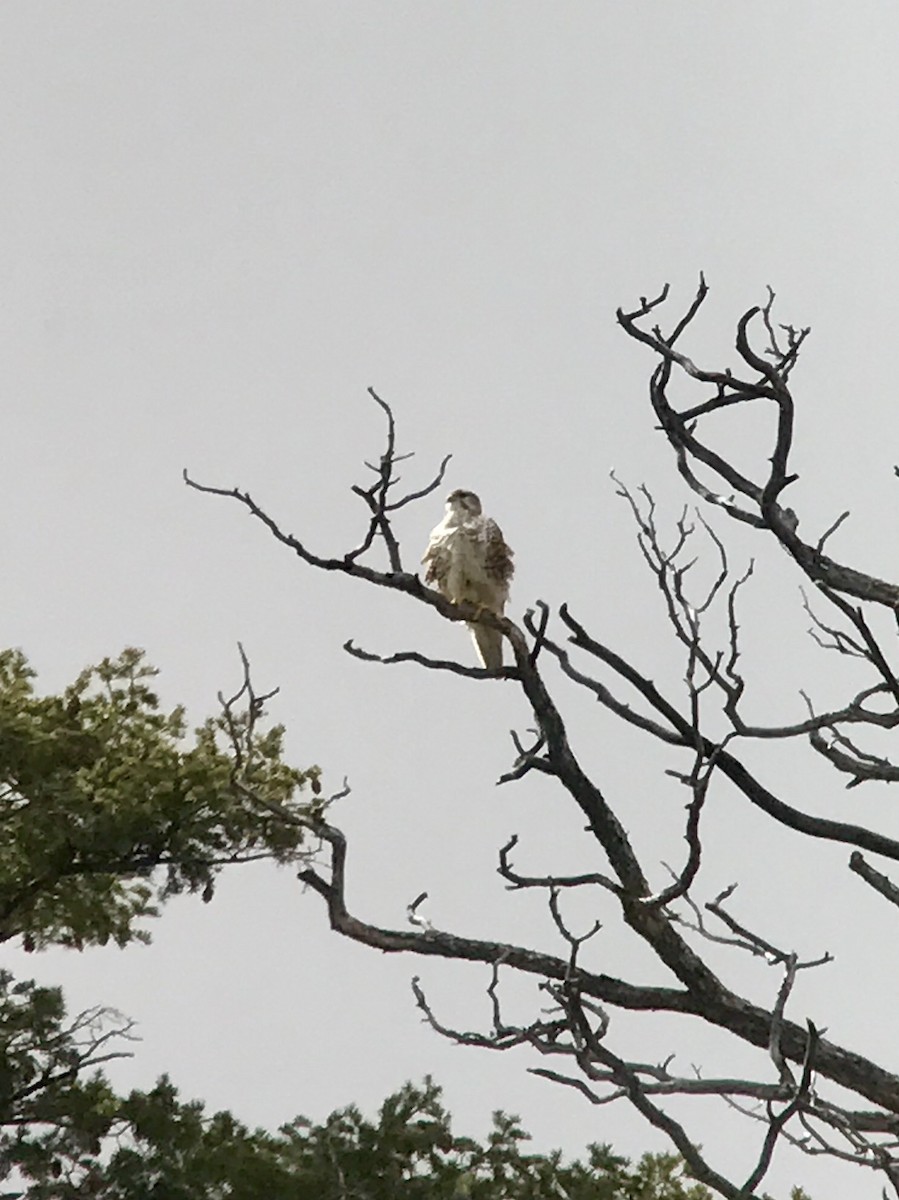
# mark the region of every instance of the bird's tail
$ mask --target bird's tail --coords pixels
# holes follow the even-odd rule
[[[479,623],[472,622],[468,624],[480,659],[484,667],[490,670],[497,670],[503,667],[503,634],[498,630]]]

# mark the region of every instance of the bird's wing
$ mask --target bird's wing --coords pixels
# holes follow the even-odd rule
[[[426,566],[425,583],[439,582],[446,574],[449,567],[449,552],[447,542],[442,527],[438,526],[431,534],[428,546],[422,559],[422,564]]]
[[[492,578],[508,592],[508,587],[514,573],[513,552],[507,544],[497,523],[493,519],[485,519],[483,535],[485,544],[485,569],[488,575]]]

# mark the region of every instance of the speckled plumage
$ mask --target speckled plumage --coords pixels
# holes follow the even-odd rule
[[[436,586],[445,597],[454,603],[467,601],[501,617],[509,595],[509,584],[514,571],[513,553],[506,543],[496,522],[482,515],[481,501],[474,493],[458,488],[447,497],[445,518],[432,532],[422,563],[426,566],[425,582]],[[482,663],[488,670],[502,667],[502,633],[473,621],[469,626]]]

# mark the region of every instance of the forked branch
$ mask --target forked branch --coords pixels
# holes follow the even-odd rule
[[[797,515],[779,502],[783,492],[797,477],[790,468],[794,423],[794,403],[788,382],[809,330],[780,325],[787,344],[778,341],[772,318],[774,295],[770,291],[766,306],[747,309],[737,324],[736,351],[748,373],[739,377],[730,370],[703,370],[673,346],[696,318],[709,292],[702,277],[694,298],[670,335],[666,336],[658,325],[646,330],[641,322],[667,300],[668,287],[653,302],[642,301],[634,311],[617,310],[618,321],[627,334],[653,351],[660,359],[649,384],[652,403],[661,427],[674,449],[682,475],[699,495],[725,509],[731,516],[771,531],[804,572],[815,584],[896,610],[899,605],[899,587],[827,557],[822,550],[824,537],[810,543],[799,537]],[[768,457],[754,478],[741,472],[728,457],[699,435],[703,419],[716,410],[735,407],[759,400],[771,402],[776,408],[775,431]],[[686,408],[677,408],[669,395],[669,383],[675,366],[698,383],[714,389],[711,397]],[[751,329],[753,322],[761,323],[763,338],[757,347]],[[706,472],[713,483],[700,483],[698,472]],[[734,500],[739,495],[750,508],[741,508]]]

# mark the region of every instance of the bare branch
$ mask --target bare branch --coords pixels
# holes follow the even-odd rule
[[[717,503],[737,519],[757,524],[755,515],[724,498],[732,492],[756,504],[763,525],[771,531],[801,569],[815,584],[896,610],[899,605],[899,587],[830,559],[798,536],[796,515],[779,505],[780,494],[796,477],[788,471],[793,432],[793,400],[787,383],[809,331],[780,326],[787,336],[787,347],[780,346],[772,320],[773,295],[770,291],[765,308],[752,307],[738,320],[736,350],[746,365],[759,376],[755,379],[737,379],[732,372],[700,370],[688,357],[674,350],[656,326],[650,333],[638,323],[663,302],[661,298],[630,313],[618,312],[618,321],[629,336],[649,347],[660,359],[649,383],[652,402],[661,427],[675,451],[681,473],[702,498]],[[730,407],[764,398],[777,405],[776,433],[765,476],[757,481],[739,472],[730,461],[698,438],[695,426],[706,414],[726,405]],[[691,379],[715,387],[715,398],[679,411],[670,402],[667,391],[673,365],[681,368]],[[769,341],[764,353],[754,350],[749,331],[752,320],[760,315]],[[706,291],[703,283],[675,332],[679,334],[692,320]],[[701,484],[693,468],[694,461],[720,482],[720,487]]]
[[[832,729],[830,742],[818,730],[812,730],[809,735],[810,745],[839,771],[853,776],[846,788],[857,786],[866,781],[875,780],[886,782],[899,782],[899,767],[887,760],[867,753],[859,749],[843,734],[838,734]]]
[[[537,625],[533,625],[533,610],[528,610],[526,614],[526,626],[534,637],[534,645],[530,657],[531,666],[535,665],[539,654],[544,644],[549,617],[549,606],[539,599],[536,603],[540,614],[540,619]]]
[[[785,803],[763,786],[731,752],[721,749],[718,753],[717,766],[753,804],[781,823],[798,832],[818,838],[843,842],[899,861],[899,842],[863,827],[807,814]],[[689,720],[661,695],[657,687],[621,656],[589,635],[563,605],[560,610],[560,617],[573,633],[569,640],[608,665],[637,690],[673,727],[680,734],[682,746],[693,745],[693,731]],[[710,756],[715,745],[706,739],[702,747],[705,754]]]
[[[565,959],[512,945],[459,936],[435,930],[426,933],[385,929],[367,923],[352,916],[347,909],[344,896],[345,884],[346,840],[338,829],[322,821],[317,824],[316,832],[331,848],[330,879],[311,867],[299,872],[298,879],[323,897],[327,905],[332,928],[353,940],[387,952],[411,952],[421,955],[480,962],[489,964],[504,963],[517,970],[544,979],[565,980],[570,974],[569,964]],[[575,976],[582,993],[607,1003],[626,1008],[691,1012],[694,1002],[686,991],[670,988],[636,986],[603,974],[598,975],[578,967]]]
[[[571,876],[523,876],[513,870],[509,857],[511,852],[518,843],[518,835],[514,834],[500,850],[498,873],[511,884],[510,890],[529,888],[559,889],[594,885],[602,887],[617,895],[621,895],[621,887],[605,876],[598,873],[588,873]]]
[[[861,877],[872,887],[892,903],[899,906],[899,887],[895,884],[885,875],[877,871],[868,864],[859,852],[855,851],[850,857],[849,863],[850,869]]]
[[[723,906],[737,888],[734,883],[723,890],[714,901],[708,902],[705,906],[708,911],[712,913],[745,943],[755,947],[758,952],[768,957],[772,963],[793,964],[791,971],[816,967],[834,961],[828,951],[817,959],[799,962],[794,954],[778,948],[768,941],[739,923]]]
[[[517,753],[515,762],[511,770],[503,774],[497,781],[497,786],[502,784],[520,779],[531,770],[537,770],[543,773],[551,775],[556,774],[547,756],[541,753],[546,745],[546,736],[537,729],[529,731],[534,735],[534,743],[529,747],[525,747],[514,730],[510,730],[510,734]]]
[[[647,898],[641,902],[650,907],[663,908],[687,894],[699,870],[701,859],[701,845],[699,837],[699,823],[701,811],[707,796],[711,775],[714,768],[714,757],[704,764],[701,756],[697,762],[693,777],[689,781],[693,791],[693,798],[687,807],[688,817],[685,832],[685,839],[688,845],[688,856],[686,864],[680,874],[671,885],[656,895]]]
[[[819,555],[823,553],[824,546],[827,541],[850,516],[849,510],[845,510],[838,516],[821,536],[816,545],[816,551]]]
[[[397,652],[388,656],[383,656],[362,649],[354,644],[351,639],[343,644],[344,650],[352,656],[363,661],[390,665],[407,662],[414,662],[429,669],[445,671],[466,677],[479,679],[490,678],[503,678],[510,679],[518,677],[515,669],[505,667],[498,670],[470,667],[448,660],[436,660],[414,651]]]
[[[407,907],[407,918],[412,925],[429,930],[433,928],[430,922],[422,918],[418,914],[418,910],[422,903],[427,900],[429,895],[427,891],[422,891]]]
[[[832,961],[829,954],[807,962],[745,926],[727,910],[732,886],[701,910],[692,896],[703,860],[702,814],[711,789],[740,796],[793,833],[853,846],[850,868],[892,902],[899,903],[899,887],[867,865],[859,849],[899,861],[899,841],[860,826],[814,816],[781,801],[735,754],[738,739],[803,738],[853,781],[899,779],[899,768],[850,741],[846,730],[899,728],[899,680],[862,604],[887,605],[899,616],[899,587],[833,561],[823,549],[847,516],[843,513],[812,546],[798,536],[799,519],[780,499],[796,476],[791,467],[795,406],[788,382],[808,332],[774,322],[774,294],[739,318],[735,337],[740,375],[699,365],[680,348],[709,292],[702,276],[694,297],[669,334],[651,323],[669,290],[618,317],[628,334],[651,349],[657,360],[649,385],[655,414],[676,455],[678,470],[695,493],[733,518],[773,537],[840,615],[831,625],[812,615],[813,637],[875,674],[847,703],[787,724],[753,724],[744,717],[747,686],[741,654],[738,600],[754,565],[734,577],[724,539],[703,518],[685,508],[666,533],[649,489],[616,485],[636,521],[639,548],[656,581],[670,627],[682,650],[685,665],[676,703],[628,658],[599,641],[561,605],[562,644],[551,635],[549,606],[538,600],[519,625],[469,604],[454,604],[404,569],[391,514],[440,487],[449,457],[427,486],[397,498],[400,483],[396,425],[390,406],[369,389],[388,422],[384,451],[370,465],[373,482],[351,488],[367,507],[366,527],[355,550],[325,559],[280,527],[246,492],[187,483],[197,490],[234,499],[306,564],[393,590],[455,622],[484,623],[500,632],[512,648],[513,665],[492,672],[408,650],[379,656],[346,641],[345,650],[360,660],[391,664],[407,662],[472,679],[497,678],[516,684],[528,706],[525,737],[511,732],[516,758],[499,783],[521,779],[532,771],[552,777],[583,816],[600,869],[566,875],[518,873],[511,862],[517,834],[500,849],[498,871],[510,891],[543,888],[563,953],[557,955],[434,929],[419,912],[428,894],[422,891],[406,909],[410,929],[383,928],[350,914],[345,900],[346,840],[323,816],[324,804],[286,806],[252,786],[256,723],[269,696],[255,694],[245,653],[243,686],[221,704],[233,759],[232,787],[264,816],[307,829],[316,849],[304,852],[299,881],[323,898],[333,930],[375,949],[489,964],[492,1025],[485,1033],[453,1029],[438,1021],[417,979],[412,985],[419,1009],[434,1030],[463,1044],[502,1050],[519,1045],[577,1067],[581,1076],[545,1067],[531,1069],[600,1105],[624,1098],[671,1140],[696,1178],[735,1200],[749,1200],[767,1173],[778,1140],[899,1176],[899,1076],[824,1038],[813,1024],[789,1020],[786,1010],[800,970]],[[667,886],[653,894],[643,864],[613,803],[584,767],[541,669],[547,662],[631,726],[664,743],[677,760],[667,772],[690,790],[684,825],[686,859]],[[763,1079],[683,1078],[665,1063],[632,1062],[612,1052],[608,1037],[614,1008],[690,1015],[768,1053]],[[758,1158],[742,1188],[716,1172],[686,1127],[660,1106],[667,1096],[717,1095],[766,1125]],[[585,945],[601,928],[599,919],[578,935],[563,916],[564,896],[584,886],[603,889],[602,922],[614,916],[649,949],[673,985],[645,987],[584,968]],[[761,401],[773,405],[776,424],[766,458],[746,472],[705,437],[710,414]],[[712,969],[703,940],[730,945],[778,968],[778,993],[764,1006],[736,994]],[[501,1012],[499,985],[507,970],[533,976],[550,1005],[533,1021],[511,1026]],[[671,400],[671,376],[680,372],[702,392],[698,402],[679,408]],[[824,1081],[864,1099],[876,1109],[853,1109],[818,1094]],[[362,561],[378,539],[384,543],[388,569],[377,570]],[[711,574],[696,565],[699,544],[712,553]],[[597,679],[584,671],[576,651],[590,656]],[[708,638],[717,618],[719,646]],[[726,931],[712,931],[709,915]]]

